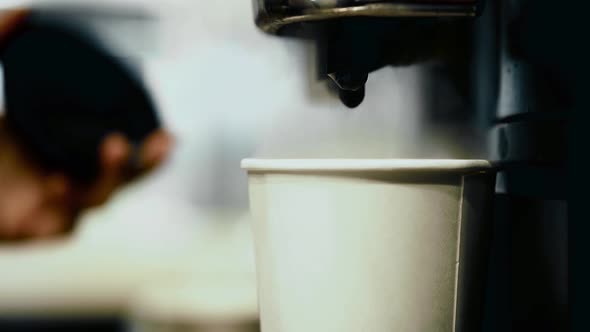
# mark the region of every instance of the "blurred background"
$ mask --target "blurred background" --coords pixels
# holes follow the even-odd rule
[[[483,158],[487,157],[486,138],[475,135],[473,129],[451,121],[431,123],[425,111],[434,108],[442,116],[462,113],[470,106],[436,63],[404,67],[384,67],[370,76],[364,103],[355,110],[348,110],[315,76],[314,43],[298,39],[275,38],[259,31],[253,22],[252,3],[246,0],[214,1],[170,0],[162,1],[116,0],[96,2],[81,1],[1,1],[1,9],[10,9],[19,6],[46,8],[91,29],[123,60],[138,69],[153,95],[165,122],[177,139],[177,148],[172,158],[153,175],[120,191],[110,203],[85,215],[80,226],[72,237],[62,242],[0,247],[0,331],[44,331],[51,327],[56,331],[256,331],[257,307],[253,247],[249,228],[247,178],[239,166],[240,160],[247,157],[300,158]]]

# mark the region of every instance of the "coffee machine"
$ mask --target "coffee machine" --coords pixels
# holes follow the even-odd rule
[[[255,23],[264,32],[282,37],[311,39],[317,44],[317,79],[326,81],[326,85],[348,108],[357,108],[365,99],[365,86],[372,72],[385,66],[417,65],[431,61],[442,63],[456,88],[470,105],[456,114],[430,114],[432,120],[443,122],[450,117],[468,124],[488,137],[487,157],[496,166],[498,173],[496,186],[493,233],[486,284],[485,307],[480,326],[482,331],[562,331],[568,328],[568,225],[566,183],[567,117],[573,102],[573,88],[568,80],[567,55],[547,52],[536,36],[547,32],[546,19],[553,8],[550,1],[521,0],[254,0]],[[557,34],[547,33],[549,39]]]

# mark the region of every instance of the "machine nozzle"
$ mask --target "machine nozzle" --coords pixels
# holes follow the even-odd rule
[[[338,72],[329,74],[328,77],[335,83],[338,88],[340,100],[349,108],[355,108],[361,104],[365,96],[365,85],[368,79],[368,73],[358,72]]]

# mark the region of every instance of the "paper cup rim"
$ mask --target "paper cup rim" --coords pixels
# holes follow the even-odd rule
[[[472,160],[464,159],[264,159],[248,158],[241,161],[241,168],[251,172],[353,172],[363,172],[367,171],[382,172],[433,172],[466,173],[492,171],[494,166],[489,161],[476,159]]]

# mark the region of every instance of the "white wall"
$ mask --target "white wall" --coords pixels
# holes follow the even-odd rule
[[[384,68],[370,76],[365,102],[356,110],[349,110],[330,94],[324,83],[314,81],[314,46],[308,42],[265,35],[254,27],[250,1],[194,1],[185,3],[185,7],[172,11],[160,22],[161,34],[157,55],[146,60],[147,75],[171,127],[181,140],[181,152],[167,180],[191,200],[198,203],[246,207],[246,189],[245,174],[239,168],[239,159],[251,156],[266,157],[334,157],[423,158],[466,157],[459,145],[461,137],[436,134],[422,121],[426,106],[423,101],[424,79],[431,79],[423,67]],[[455,107],[452,90],[447,97],[448,104],[440,107]]]

